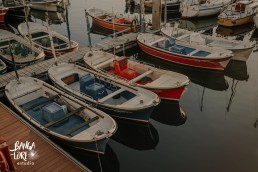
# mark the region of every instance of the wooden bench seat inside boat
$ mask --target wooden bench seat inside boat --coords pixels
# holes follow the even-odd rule
[[[81,111],[85,108],[83,107],[79,107],[79,108],[74,110],[70,112],[65,116],[54,121],[52,121],[44,125],[44,127],[46,127],[47,128],[56,124],[67,119],[72,116]]]
[[[79,77],[77,73],[70,75],[61,79],[65,84],[69,85],[75,82],[79,81]]]
[[[85,122],[70,130],[63,135],[67,136],[70,135],[74,132],[78,130],[87,125],[88,125],[93,122],[99,119],[99,118],[100,117],[96,116],[92,118],[87,121],[85,121]]]
[[[47,102],[49,102],[59,97],[59,95],[56,95],[52,96],[44,100],[34,104],[28,107],[24,108],[25,111],[27,111],[34,108],[39,106]]]

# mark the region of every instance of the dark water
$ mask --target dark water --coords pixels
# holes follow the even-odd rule
[[[149,62],[167,69],[179,72],[189,76],[192,82],[189,84],[188,89],[181,99],[179,103],[163,101],[160,106],[156,108],[152,115],[150,124],[141,124],[124,121],[118,121],[119,128],[116,134],[109,142],[106,155],[100,156],[101,166],[102,170],[112,172],[119,171],[123,172],[140,171],[138,172],[146,171],[150,172],[159,171],[169,172],[174,171],[186,172],[190,171],[207,172],[226,172],[230,171],[239,172],[258,172],[258,166],[258,73],[258,68],[257,53],[252,53],[246,62],[242,62],[231,60],[225,71],[221,73],[216,72],[199,70],[173,65],[158,61],[150,57],[135,51],[132,57]],[[71,39],[78,41],[81,47],[88,46],[88,41],[86,31],[86,23],[84,9],[92,7],[96,7],[111,11],[120,12],[126,15],[130,15],[134,11],[130,8],[126,9],[125,0],[97,0],[95,1],[85,0],[70,1],[70,6],[68,10],[69,27]],[[197,31],[205,30],[206,34],[216,34],[219,36],[229,36],[233,39],[243,39],[247,41],[253,37],[253,25],[251,24],[235,28],[224,28],[216,26],[216,16],[202,19],[196,19],[188,21],[181,21],[181,24],[189,29]],[[100,165],[97,155],[63,146],[63,148],[93,171],[100,171]],[[52,29],[64,35],[68,35],[67,23],[51,25]],[[100,41],[103,36],[96,33],[103,32],[103,29],[93,26],[91,35],[93,43]],[[169,14],[170,19],[178,15]],[[104,31],[105,34],[113,33]],[[38,18],[36,22],[42,22]],[[34,11],[35,15],[40,12]],[[53,21],[53,23],[57,23],[60,21]],[[64,19],[66,14],[63,14]]]

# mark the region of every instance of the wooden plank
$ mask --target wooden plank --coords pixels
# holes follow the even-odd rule
[[[13,115],[0,103],[0,112],[1,116],[0,125],[0,135],[6,139],[9,146],[9,149],[13,149],[14,145],[16,141],[25,142],[27,141],[35,143],[36,149],[34,149],[38,152],[39,158],[35,160],[33,160],[34,164],[33,166],[27,165],[17,165],[18,160],[12,159],[16,167],[16,171],[54,171],[57,169],[64,169],[67,171],[77,171],[75,172],[83,171],[78,165],[74,163],[60,152],[51,145],[44,139],[43,139],[30,128],[26,126],[19,120]],[[5,124],[6,121],[9,121],[10,125]],[[2,125],[4,127],[2,130]]]
[[[98,116],[94,116],[96,117],[92,118],[85,122],[79,125],[75,128],[70,130],[63,135],[67,135],[65,136],[69,135],[74,132],[89,124],[99,119],[99,117]]]

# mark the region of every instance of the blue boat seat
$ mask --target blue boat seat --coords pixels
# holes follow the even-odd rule
[[[104,85],[98,83],[94,83],[90,85],[85,87],[86,91],[84,92],[95,100],[101,99],[102,98],[108,95],[107,91]]]
[[[180,46],[176,45],[169,47],[169,51],[174,52],[180,54],[186,55],[186,52],[185,47]]]
[[[63,107],[58,104],[54,102],[52,103],[51,103],[43,107],[42,108],[42,115],[43,119],[49,123],[50,122],[55,121],[62,118],[66,116],[65,112],[63,108]],[[53,125],[55,127],[57,127],[65,123],[70,119],[68,118],[64,120]]]
[[[95,82],[93,77],[89,74],[87,74],[81,77],[80,78],[80,91],[84,93],[86,92],[86,87],[92,84],[94,84],[94,82]]]

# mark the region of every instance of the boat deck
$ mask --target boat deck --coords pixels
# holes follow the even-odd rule
[[[14,149],[14,145],[17,140],[24,143],[27,141],[35,143],[35,151],[37,151],[38,157],[35,161],[33,159],[34,165],[17,165],[18,161],[19,162],[23,160],[13,160],[15,166],[17,171],[70,171],[74,172],[81,171],[91,171],[70,156],[70,155],[65,152],[43,135],[37,131],[26,122],[0,102],[0,118],[1,116],[0,125],[0,136],[4,137],[7,141],[10,150]],[[14,157],[11,155],[12,159]]]

